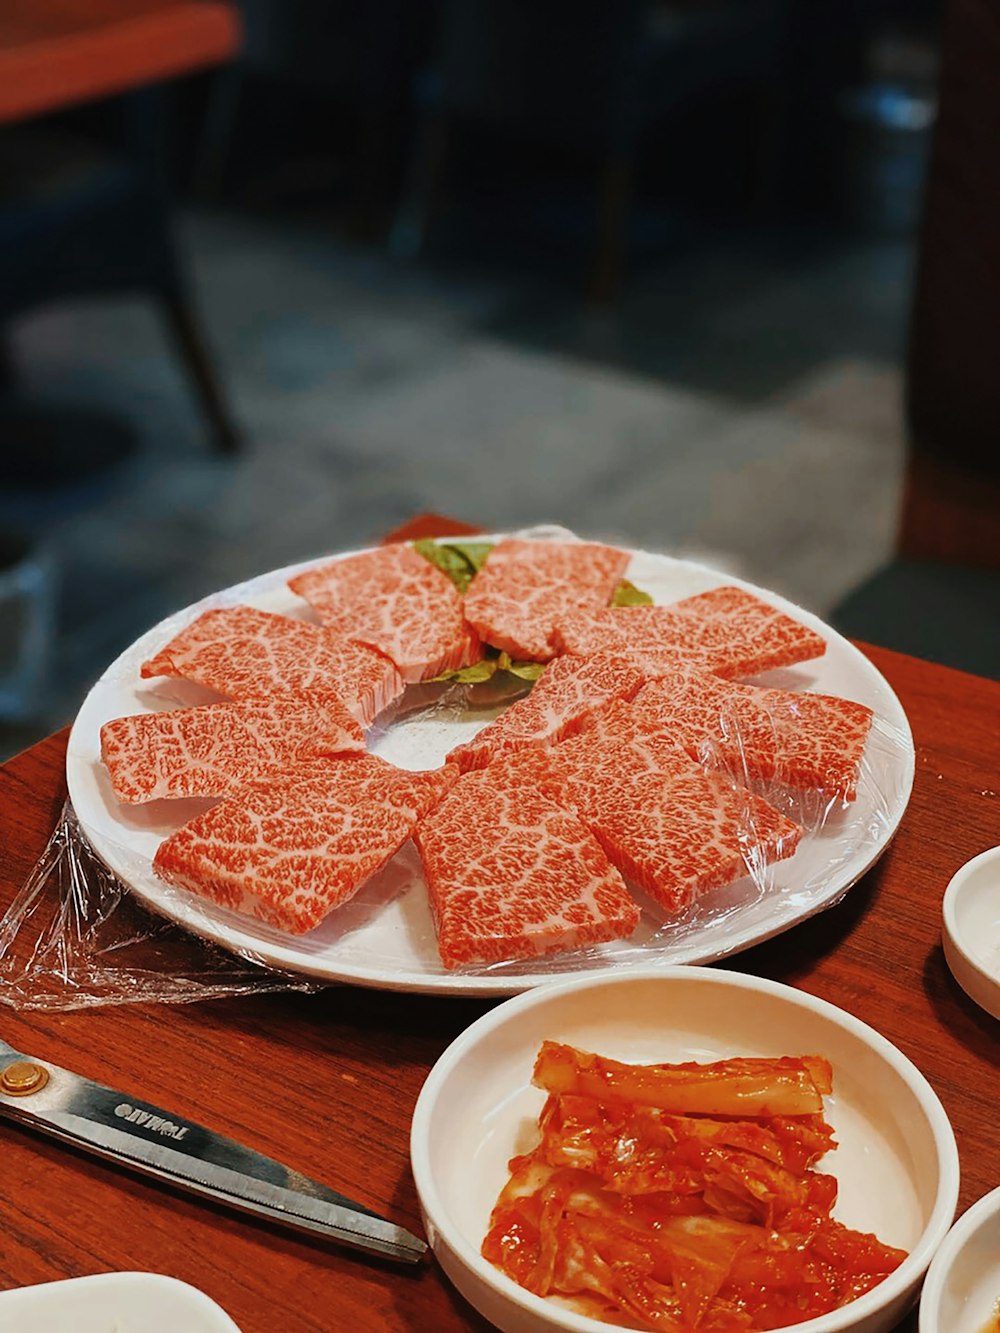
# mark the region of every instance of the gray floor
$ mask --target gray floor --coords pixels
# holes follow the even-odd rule
[[[901,477],[900,356],[907,303],[909,252],[905,244],[829,241],[795,249],[774,236],[706,244],[634,277],[614,313],[588,312],[563,279],[398,264],[324,232],[200,214],[184,222],[201,306],[247,440],[246,453],[232,462],[214,456],[152,311],[138,303],[66,307],[34,315],[17,329],[15,351],[28,386],[50,400],[107,407],[130,418],[141,434],[140,452],[102,481],[34,496],[0,492],[0,523],[31,529],[55,570],[60,600],[49,669],[26,717],[10,718],[0,737],[7,753],[71,718],[91,679],[144,628],[207,591],[289,561],[366,542],[416,512],[435,508],[497,529],[552,520],[587,534],[707,558],[824,614],[890,552]]]

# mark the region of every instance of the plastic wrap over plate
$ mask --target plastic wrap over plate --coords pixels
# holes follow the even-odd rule
[[[186,801],[125,807],[116,800],[100,758],[100,727],[112,717],[206,701],[209,693],[182,681],[142,681],[139,664],[204,609],[242,603],[309,620],[310,610],[286,588],[286,578],[320,560],[272,572],[203,600],[152,629],[117,659],[89,693],[72,730],[67,761],[68,788],[86,846],[146,908],[245,961],[317,982],[349,982],[386,989],[462,995],[510,995],[560,977],[640,966],[711,962],[750,947],[835,904],[885,850],[906,808],[913,779],[913,746],[905,713],[885,679],[858,650],[812,615],[776,596],[697,564],[635,550],[625,576],[661,605],[727,583],[743,586],[822,635],[828,648],[821,658],[758,678],[754,683],[839,696],[867,705],[876,715],[859,774],[857,799],[849,803],[819,791],[799,792],[770,783],[755,789],[806,829],[795,855],[702,897],[685,915],[669,919],[638,892],[643,918],[632,938],[576,952],[450,971],[440,961],[419,856],[409,842],[359,893],[306,935],[293,936],[164,884],[152,871],[152,859],[160,842],[207,803]],[[472,687],[412,686],[391,715],[381,718],[368,740],[373,751],[403,768],[436,768],[453,746],[468,739],[503,709]],[[708,751],[704,763],[718,768],[719,760]]]

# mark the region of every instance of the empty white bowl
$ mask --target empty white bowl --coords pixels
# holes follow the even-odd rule
[[[141,1272],[113,1272],[45,1283],[0,1293],[0,1333],[117,1333],[229,1333],[239,1333],[238,1327],[219,1305],[199,1289],[170,1276]]]
[[[1000,847],[993,847],[970,860],[954,875],[945,892],[942,907],[942,941],[946,960],[956,980],[969,997],[995,1018],[1000,1019]]]
[[[953,1131],[938,1098],[914,1065],[874,1030],[836,1007],[793,988],[739,973],[679,966],[600,980],[586,978],[534,990],[502,1004],[472,1025],[446,1050],[427,1078],[414,1111],[410,1158],[430,1244],[445,1273],[471,1304],[505,1333],[538,1333],[555,1328],[580,1333],[605,1333],[609,1326],[524,1290],[481,1257],[480,1248],[496,1198],[507,1179],[509,1158],[537,1143],[536,1124],[545,1094],[530,1085],[534,1060],[544,1038],[564,1041],[613,1058],[640,1063],[714,1060],[732,1056],[825,1055],[833,1064],[834,1090],[825,1107],[839,1146],[821,1165],[840,1181],[836,1218],[910,1252],[904,1263],[878,1286],[841,1310],[795,1326],[797,1333],[881,1333],[893,1327],[913,1303],[932,1256],[952,1223],[958,1197],[959,1167]]]
[[[1000,1302],[1000,1187],[982,1198],[961,1216],[940,1246],[930,1266],[921,1295],[919,1326],[920,1333],[982,1333],[989,1327],[994,1327]]]

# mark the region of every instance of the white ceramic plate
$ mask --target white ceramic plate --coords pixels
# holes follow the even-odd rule
[[[927,1275],[921,1298],[919,1325],[920,1333],[992,1333],[1000,1324],[1000,1188],[996,1188],[969,1208],[955,1224],[935,1255]]]
[[[827,654],[811,663],[761,679],[771,683],[839,695],[870,705],[877,718],[866,752],[857,800],[848,807],[806,812],[815,827],[791,859],[770,870],[763,886],[748,879],[705,897],[685,919],[669,925],[645,917],[631,940],[600,946],[581,954],[459,972],[446,972],[439,960],[419,860],[410,843],[359,894],[306,936],[294,937],[163,884],[152,872],[152,859],[161,840],[206,805],[202,802],[157,802],[141,808],[118,804],[100,759],[99,735],[102,724],[113,717],[217,697],[181,681],[141,682],[138,666],[197,614],[211,606],[241,603],[309,618],[308,608],[285,586],[288,577],[316,561],[272,572],[205,599],[145,633],[111,665],[87,696],[71,732],[67,762],[68,789],[80,824],[98,854],[147,905],[234,952],[269,965],[332,981],[347,981],[388,989],[470,995],[509,995],[562,976],[635,965],[711,962],[765,940],[836,902],[885,850],[905,810],[913,780],[913,745],[904,711],[885,680],[860,652],[811,614],[749,584],[743,584],[822,634],[828,642]],[[492,714],[462,714],[454,708],[440,707],[403,717],[375,737],[372,749],[407,769],[437,766],[451,747],[475,733]],[[711,569],[658,554],[633,552],[627,576],[661,604],[738,579],[724,578]]]
[[[919,1282],[953,1219],[958,1194],[959,1162],[953,1131],[940,1101],[916,1067],[882,1036],[841,1009],[791,987],[734,972],[683,967],[592,981],[589,977],[539,989],[496,1007],[459,1036],[435,1064],[418,1098],[411,1128],[411,1161],[429,1242],[444,1271],[468,1300],[505,1333],[540,1333],[551,1328],[597,1333],[609,1326],[526,1292],[479,1254],[496,1198],[508,1178],[508,1159],[537,1144],[537,1119],[546,1095],[530,1084],[534,1062],[543,1039],[563,1041],[608,1057],[638,1063],[709,1061],[736,1056],[823,1055],[832,1062],[834,1091],[824,1105],[838,1145],[817,1167],[835,1176],[840,1187],[833,1215],[845,1224],[910,1252],[900,1267],[875,1289],[840,1310],[794,1327],[797,1333],[880,1333],[894,1327],[916,1298]]]
[[[0,1333],[120,1333],[228,1333],[239,1333],[238,1327],[218,1304],[195,1287],[165,1275],[122,1271],[42,1284],[0,1293]]]

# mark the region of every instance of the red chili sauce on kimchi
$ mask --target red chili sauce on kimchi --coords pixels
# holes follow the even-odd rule
[[[535,1065],[534,1082],[547,1092],[537,1148],[510,1161],[511,1175],[496,1204],[481,1253],[520,1285],[541,1296],[559,1296],[581,1312],[616,1325],[672,1333],[742,1333],[783,1328],[834,1310],[870,1290],[902,1262],[906,1253],[832,1220],[837,1181],[814,1166],[836,1144],[823,1114],[823,1096],[832,1091],[832,1070],[823,1058],[736,1059],[710,1064],[631,1066],[546,1041]]]

